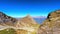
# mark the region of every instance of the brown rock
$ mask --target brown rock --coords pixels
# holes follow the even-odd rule
[[[25,17],[21,19],[20,18],[16,24],[16,27],[22,26],[21,27],[27,26],[27,27],[36,25],[38,23],[36,22],[35,22],[33,18],[29,15]]]
[[[15,18],[8,16],[2,12],[0,12],[0,24],[4,24],[3,23],[7,25],[13,25],[17,20]]]
[[[43,25],[42,23],[38,30],[37,34],[60,34],[60,10],[57,10],[57,11],[50,13],[47,18],[43,23]]]

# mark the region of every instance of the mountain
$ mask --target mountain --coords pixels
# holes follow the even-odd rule
[[[37,21],[38,24],[42,24],[43,22],[47,17],[44,16],[40,17],[42,16],[38,16],[36,17],[32,17],[36,23]],[[23,18],[17,18],[15,19],[19,19],[19,20]]]
[[[26,16],[26,17],[19,19],[17,23],[16,24],[16,28],[21,28],[21,29],[16,30],[18,34],[21,33],[19,34],[29,34],[27,33],[31,34],[36,33],[37,30],[39,26],[39,24],[37,24],[37,22],[29,15]],[[23,32],[24,32],[25,33],[23,33]]]
[[[14,24],[17,20],[15,18],[8,16],[2,12],[0,12],[0,26],[1,24],[4,25],[14,25]]]
[[[29,15],[26,16],[26,17],[19,19],[14,18],[5,14],[2,12],[0,12],[0,34],[36,34],[36,32],[39,26],[39,24],[37,24],[37,22]]]
[[[43,22],[46,18],[47,17],[33,17],[33,18],[38,24],[42,24]]]
[[[27,23],[37,24],[37,22],[29,15],[27,15],[27,16],[21,19],[20,21]]]
[[[56,11],[49,13],[46,20],[41,24],[38,30],[37,34],[60,34],[60,10],[56,10]]]
[[[16,24],[17,24],[16,27],[19,23],[20,25],[21,26],[29,26],[36,25],[38,23],[29,15],[26,16],[26,17],[19,19],[18,20]]]

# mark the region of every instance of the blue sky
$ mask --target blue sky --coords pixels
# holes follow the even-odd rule
[[[25,1],[27,0],[21,1],[16,1],[18,0],[14,1],[0,1],[0,11],[10,16],[15,17],[24,17],[28,14],[29,14],[34,17],[35,16],[46,16],[51,12],[55,10],[56,10],[60,9],[60,1],[56,0],[38,0],[32,1],[34,0]]]

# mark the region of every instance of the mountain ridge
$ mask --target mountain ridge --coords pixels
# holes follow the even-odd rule
[[[11,28],[15,30],[17,34],[23,34],[19,32],[23,32],[27,31],[27,34],[30,33],[36,33],[37,30],[39,25],[38,25],[36,21],[35,23],[35,20],[29,15],[26,16],[26,17],[19,19],[14,18],[6,15],[7,14],[1,13],[0,12],[0,17],[1,21],[2,21],[4,22],[0,22],[0,30],[4,30],[8,28]],[[4,19],[1,19],[2,18]],[[1,25],[1,23],[2,23],[2,24]]]
[[[54,11],[48,14],[47,18],[40,26],[38,30],[37,34],[60,34],[60,10],[55,10],[57,11]]]

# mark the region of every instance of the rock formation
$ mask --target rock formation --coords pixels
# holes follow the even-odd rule
[[[37,30],[39,25],[38,25],[36,21],[35,23],[35,20],[29,15],[26,16],[26,17],[19,19],[17,23],[15,24],[16,26],[16,28],[21,28],[23,29],[16,30],[18,34],[29,34],[27,33],[31,34],[36,33]],[[22,33],[23,32],[25,33]]]
[[[19,25],[17,24],[21,25],[18,27],[22,26],[21,27],[25,26],[30,27],[28,26],[36,25],[38,23],[29,15],[25,16],[27,17],[22,18],[19,20],[18,21],[16,24]]]
[[[56,10],[56,11],[50,13],[47,18],[43,23],[44,24],[41,24],[38,30],[37,34],[60,34],[60,10]]]
[[[0,13],[0,31],[5,31],[3,33],[7,32],[6,31],[5,29],[8,29],[6,30],[11,29],[11,27],[14,31],[11,30],[12,31],[12,34],[14,33],[19,34],[36,34],[36,32],[39,26],[39,24],[37,24],[37,22],[29,15],[26,16],[26,17],[19,19],[18,19],[8,16],[5,14],[1,12]],[[9,30],[9,31],[10,31],[10,30]]]
[[[7,25],[13,25],[17,20],[15,18],[8,16],[2,12],[0,12],[0,26],[1,24],[4,25],[4,24]]]

